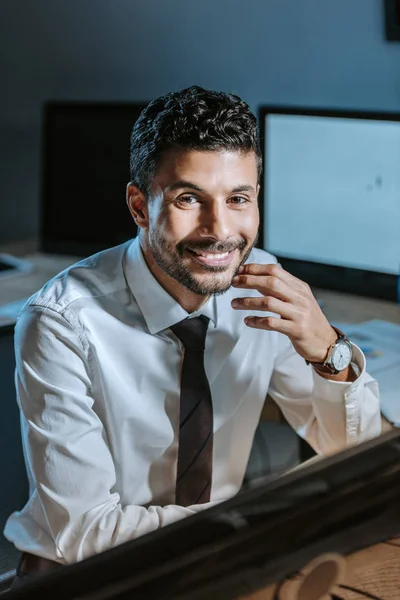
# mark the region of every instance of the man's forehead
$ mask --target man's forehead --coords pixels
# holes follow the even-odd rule
[[[182,181],[189,181],[196,184],[200,187],[203,181],[207,181],[211,184],[221,183],[228,178],[232,185],[253,185],[257,177],[257,157],[254,151],[245,152],[230,150],[222,150],[204,151],[180,149],[174,149],[167,152],[164,156],[158,167],[155,179],[160,183],[170,186]]]

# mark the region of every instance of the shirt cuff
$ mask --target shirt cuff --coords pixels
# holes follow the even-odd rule
[[[325,399],[330,403],[336,403],[341,404],[345,403],[346,409],[347,422],[354,425],[357,421],[357,398],[359,394],[360,387],[364,387],[366,370],[366,360],[364,355],[360,348],[352,343],[353,352],[352,361],[354,364],[357,377],[354,382],[332,380],[324,378],[313,369],[314,391],[315,397]]]
[[[314,381],[314,385],[318,387],[322,384],[324,388],[326,383],[330,388],[332,385],[339,386],[340,394],[352,385],[355,389],[360,385],[360,380],[364,375],[366,371],[366,359],[361,349],[355,344],[351,343],[352,347],[352,358],[351,365],[357,377],[354,382],[343,381],[339,381],[322,377],[315,369],[312,369]]]
[[[377,381],[366,372],[366,359],[360,348],[352,343],[353,353],[352,359],[359,374],[355,382],[347,382],[325,379],[312,369],[314,386],[313,396],[315,400],[313,404],[316,415],[331,429],[335,421],[344,421],[346,425],[345,445],[354,445],[380,434],[381,430],[381,420],[379,406],[379,389]]]

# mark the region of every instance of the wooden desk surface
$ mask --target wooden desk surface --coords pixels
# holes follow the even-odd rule
[[[400,305],[389,301],[362,297],[335,291],[314,288],[313,292],[316,298],[323,301],[324,305],[322,309],[328,320],[333,321],[353,323],[358,323],[374,319],[380,319],[400,324]]]
[[[400,596],[400,538],[395,538],[385,543],[380,543],[345,557],[345,574],[342,580],[335,585],[331,593],[322,597],[318,596],[316,600],[361,600],[368,598],[379,600],[399,600]],[[244,597],[240,600],[310,600],[304,595],[291,597],[291,591],[298,586],[303,578],[301,574],[298,576],[290,578],[281,583],[273,585]]]
[[[0,291],[0,306],[29,297],[42,287],[51,278],[78,260],[77,257],[48,255],[35,253],[24,256],[24,259],[31,262],[33,266],[33,271],[26,273],[8,275],[1,280]]]

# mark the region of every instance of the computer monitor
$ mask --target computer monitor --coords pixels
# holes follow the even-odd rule
[[[400,114],[263,106],[259,113],[264,165],[261,196],[262,226],[260,242],[264,248],[277,256],[285,269],[314,286],[397,301],[397,277],[400,273]]]
[[[78,256],[86,256],[109,247],[120,244],[136,235],[137,229],[125,202],[126,185],[129,181],[129,166],[130,138],[133,126],[146,103],[112,103],[48,102],[44,108],[42,138],[41,244],[41,250],[45,252]]]
[[[303,568],[316,557],[326,553],[337,553],[345,556],[398,535],[400,531],[400,512],[398,505],[400,490],[400,432],[396,430],[335,455],[302,466],[283,475],[257,480],[230,500],[107,551],[28,582],[10,593],[9,600],[26,600],[32,598],[56,598],[60,600],[131,600],[208,600],[212,598],[227,600],[247,596],[250,592],[275,583],[279,584]],[[283,596],[276,595],[276,600],[283,600]]]

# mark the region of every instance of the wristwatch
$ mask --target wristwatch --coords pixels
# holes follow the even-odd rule
[[[347,336],[342,331],[337,328],[332,326],[337,334],[337,340],[330,346],[325,360],[321,363],[312,362],[306,361],[307,364],[311,364],[317,372],[328,374],[335,375],[344,370],[350,365],[352,358],[353,351],[352,350],[352,346]]]

